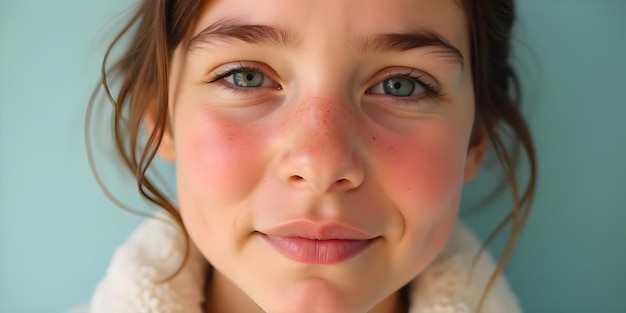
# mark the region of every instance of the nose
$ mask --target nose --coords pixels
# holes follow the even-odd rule
[[[293,114],[291,126],[285,130],[286,141],[279,167],[279,174],[283,182],[295,188],[312,190],[318,192],[334,192],[347,191],[356,188],[362,184],[364,177],[363,164],[355,148],[357,142],[355,134],[356,126],[356,120],[348,107],[331,98],[312,97]]]

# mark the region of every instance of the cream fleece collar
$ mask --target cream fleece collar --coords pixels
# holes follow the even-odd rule
[[[190,258],[183,269],[172,279],[164,283],[159,281],[172,272],[182,260],[184,252],[183,237],[176,228],[158,219],[149,219],[143,223],[115,253],[104,280],[99,284],[95,292],[88,313],[202,313],[203,293],[205,274],[208,265],[194,246],[191,252]],[[463,226],[458,224],[441,254],[414,282],[415,286],[411,295],[410,313],[473,313],[494,266],[493,260],[486,252],[482,255],[470,276],[469,269],[472,258],[480,246],[476,238]],[[521,313],[520,307],[515,296],[504,279],[500,278],[490,293],[482,313]]]

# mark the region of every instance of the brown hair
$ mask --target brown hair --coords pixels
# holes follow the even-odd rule
[[[109,198],[113,198],[102,183],[95,168],[89,141],[89,122],[98,92],[102,89],[113,107],[113,135],[118,153],[125,165],[135,176],[138,189],[142,196],[165,210],[183,230],[188,246],[189,239],[177,208],[153,182],[147,178],[147,172],[168,125],[168,71],[172,53],[188,32],[198,13],[202,4],[201,0],[144,0],[107,49],[102,65],[102,75],[99,88],[95,90],[89,105],[86,126],[86,137],[90,164],[99,183]],[[506,246],[479,302],[479,310],[483,305],[487,295],[511,254],[517,238],[529,214],[535,188],[537,174],[535,153],[529,130],[520,112],[520,87],[514,70],[509,61],[511,46],[511,32],[515,17],[514,0],[462,0],[460,5],[464,8],[467,17],[471,43],[471,63],[475,90],[476,116],[475,126],[483,127],[488,134],[501,165],[513,199],[512,209],[486,240],[483,249],[509,224],[511,228]],[[529,165],[528,180],[524,188],[520,188],[520,180],[515,167],[515,149],[507,149],[503,135],[509,132],[515,144],[524,149]],[[153,104],[156,115],[155,127],[144,144],[140,139],[142,121],[149,106]],[[130,43],[116,63],[109,65],[109,59],[114,47],[118,46],[126,35],[131,35]],[[112,77],[120,77],[121,86],[114,96],[110,86]]]

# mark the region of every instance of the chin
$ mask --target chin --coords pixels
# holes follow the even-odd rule
[[[265,312],[272,313],[363,313],[368,311],[371,307],[370,300],[362,296],[360,298],[355,294],[355,290],[342,290],[328,281],[321,279],[307,279],[292,286],[286,287],[284,291],[280,292],[275,296],[270,298],[272,299],[271,303],[260,303],[260,305]]]
[[[343,301],[343,303],[339,303],[325,299],[321,299],[314,295],[310,295],[310,299],[302,302],[288,302],[283,300],[279,300],[280,303],[267,307],[262,307],[263,311],[270,313],[363,313],[368,311],[369,307],[349,305]]]

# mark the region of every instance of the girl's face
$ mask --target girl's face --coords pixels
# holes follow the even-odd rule
[[[455,221],[463,182],[475,174],[482,159],[485,144],[470,145],[474,114],[468,32],[463,10],[455,0],[321,0],[313,1],[267,0],[260,3],[236,0],[207,1],[186,39],[175,51],[171,65],[170,99],[173,133],[173,148],[162,147],[161,154],[176,160],[179,203],[183,219],[193,241],[215,269],[211,300],[226,311],[249,311],[250,299],[266,312],[359,312],[389,310],[395,299],[391,295],[418,275],[442,249]]]

